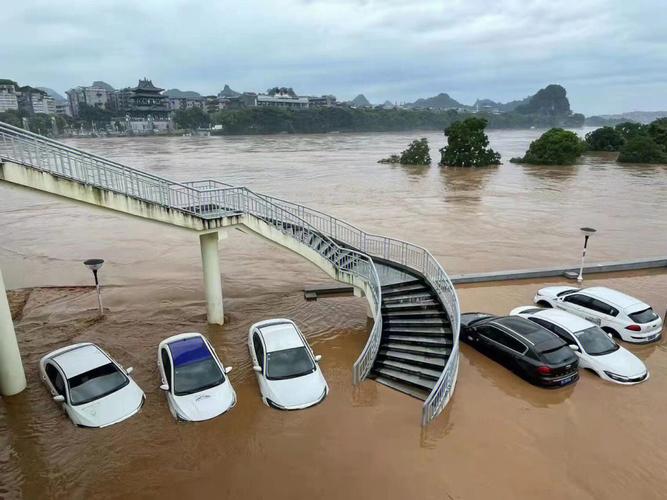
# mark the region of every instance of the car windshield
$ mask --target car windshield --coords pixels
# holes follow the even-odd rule
[[[593,356],[608,354],[619,349],[619,347],[602,329],[597,326],[593,326],[584,330],[573,333],[586,353]]]
[[[641,324],[644,323],[648,323],[655,320],[659,319],[659,316],[654,312],[652,308],[649,308],[636,312],[627,315],[634,321]]]
[[[72,405],[78,405],[88,403],[101,398],[114,392],[120,389],[129,383],[129,379],[112,363],[108,363],[68,379],[70,394],[70,401]]]
[[[268,379],[273,380],[293,378],[313,372],[315,368],[313,361],[306,348],[302,346],[267,353],[267,366],[266,375]]]
[[[574,355],[571,349],[566,345],[547,351],[541,352],[540,355],[547,363],[556,365],[568,362],[574,361]]]
[[[176,364],[174,372],[174,395],[181,396],[196,393],[222,384],[225,380],[224,374],[213,357],[209,356],[208,358],[199,360],[184,364]]]

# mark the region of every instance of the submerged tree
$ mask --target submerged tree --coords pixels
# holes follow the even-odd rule
[[[588,148],[592,151],[619,151],[625,142],[623,135],[613,127],[605,126],[588,133],[585,138]]]
[[[628,140],[626,144],[622,147],[617,161],[624,163],[650,163],[667,164],[667,151],[653,139],[649,134],[644,135],[638,135]]]
[[[452,124],[444,131],[449,144],[440,150],[441,154],[440,165],[470,167],[496,165],[500,163],[500,154],[487,147],[489,143],[488,136],[483,132],[488,122],[482,118],[472,117]]]
[[[410,143],[407,148],[399,155],[392,155],[388,158],[380,160],[379,163],[398,163],[408,165],[430,165],[431,161],[429,146],[427,138],[421,138]]]
[[[586,151],[587,147],[585,143],[573,132],[564,130],[560,128],[552,128],[546,132],[539,138],[531,143],[528,150],[523,158],[511,158],[512,163],[523,163],[547,165],[567,165],[574,164],[579,156]]]

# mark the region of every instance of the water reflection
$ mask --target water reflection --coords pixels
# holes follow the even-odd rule
[[[498,167],[494,166],[487,167],[466,168],[462,167],[440,167],[440,176],[445,196],[443,200],[447,203],[459,203],[466,205],[480,202],[482,198],[484,188],[487,183],[497,172]]]

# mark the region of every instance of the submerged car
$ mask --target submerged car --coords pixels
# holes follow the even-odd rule
[[[548,330],[527,319],[516,316],[500,317],[484,313],[466,313],[461,315],[461,339],[531,383],[545,387],[560,387],[574,383],[579,379],[577,357],[564,341]]]
[[[136,414],[141,408],[146,398],[143,392],[130,376],[134,368],[125,369],[97,345],[90,343],[80,343],[53,351],[42,358],[39,363],[39,371],[42,380],[51,393],[54,400],[60,404],[73,423],[81,427],[100,428],[120,422]]]
[[[664,321],[658,316],[649,305],[635,298],[618,291],[604,287],[593,287],[580,289],[567,286],[553,286],[540,289],[534,297],[534,302],[539,306],[558,308],[584,318],[598,325],[605,331],[625,341],[633,343],[646,343],[656,341],[660,339]]]
[[[232,371],[231,367],[224,367],[207,339],[198,333],[184,333],[167,338],[160,343],[158,349],[158,369],[161,380],[161,389],[165,392],[170,411],[176,420],[191,421],[202,421],[214,418],[230,410],[236,403],[236,394],[226,374]]]
[[[636,384],[648,380],[649,374],[643,362],[633,354],[617,344],[612,338],[611,334],[606,333],[598,326],[580,317],[558,309],[543,309],[532,306],[524,306],[512,310],[510,314],[520,316],[532,321],[556,334],[571,347],[579,359],[579,367],[590,370],[605,380],[626,385]]]
[[[307,408],[322,402],[330,390],[318,365],[321,355],[315,355],[295,323],[287,319],[272,319],[253,324],[249,330],[248,345],[263,401],[270,407],[283,410],[294,410]]]

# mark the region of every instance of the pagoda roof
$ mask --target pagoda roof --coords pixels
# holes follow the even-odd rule
[[[159,88],[154,86],[151,80],[145,79],[140,79],[137,86],[131,89],[134,91],[154,91],[161,92],[165,89]]]

